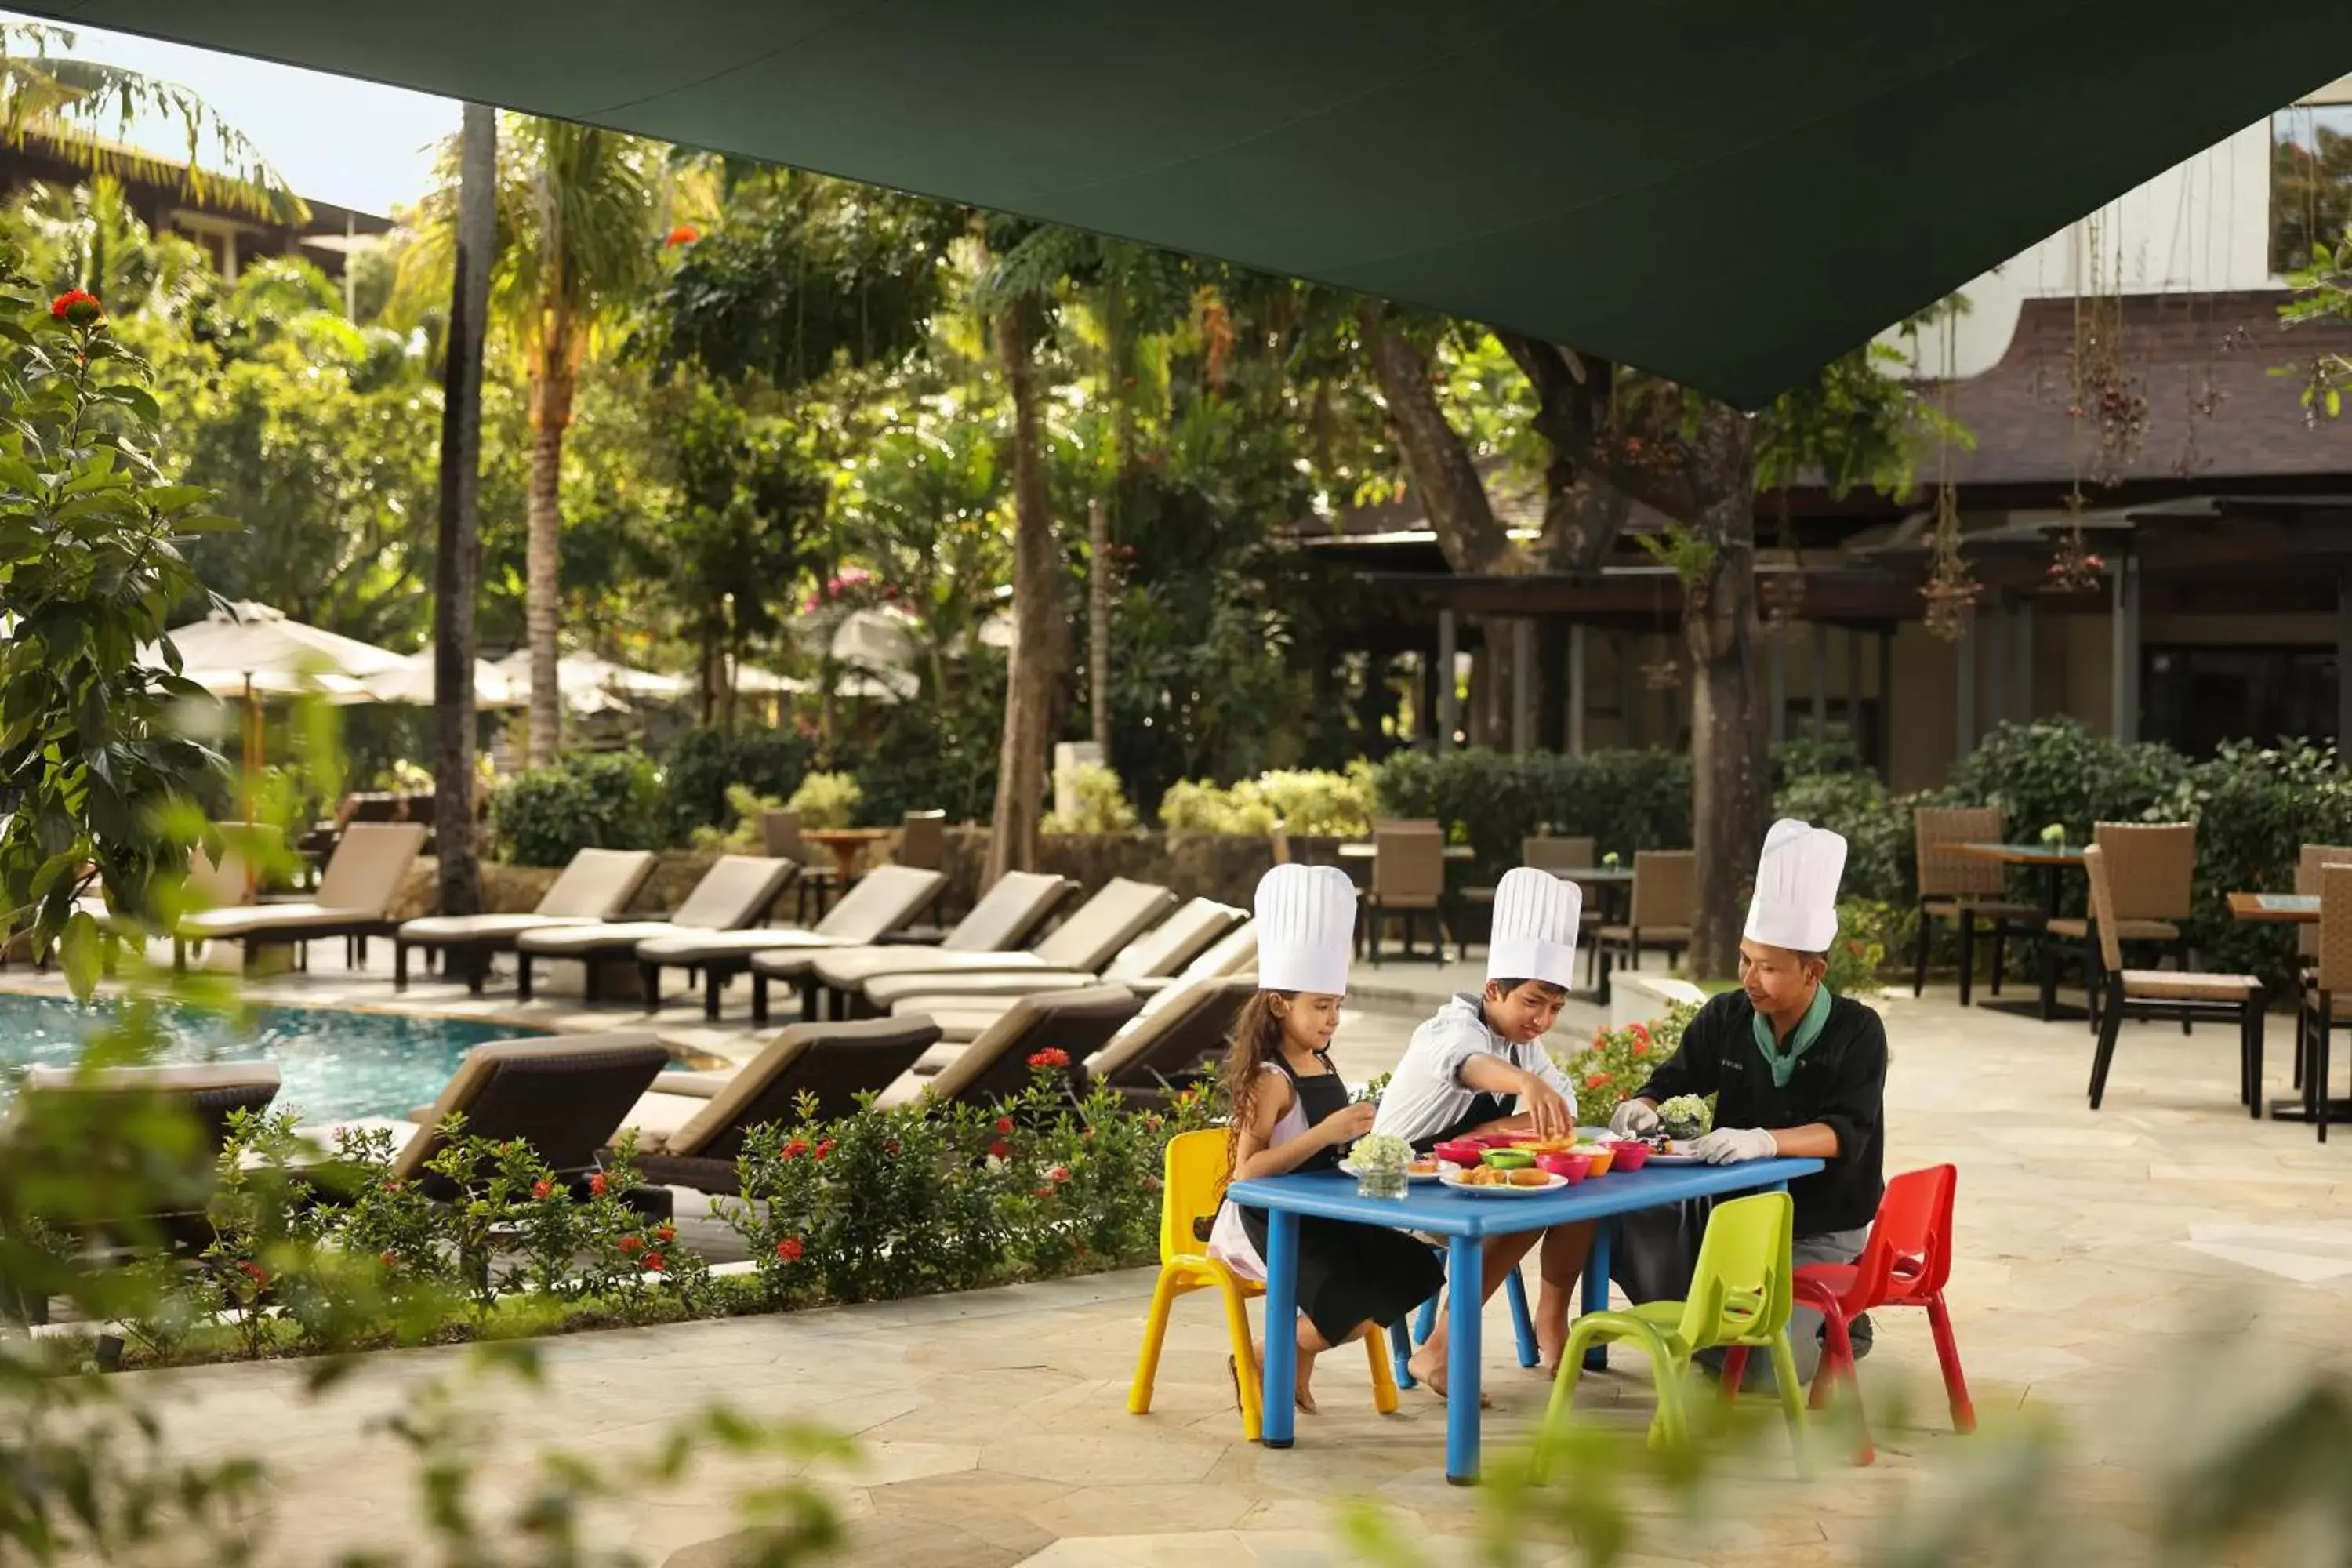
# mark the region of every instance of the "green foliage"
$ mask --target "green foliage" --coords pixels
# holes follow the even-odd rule
[[[11,931],[31,926],[41,947],[56,942],[76,992],[86,995],[98,980],[98,930],[74,904],[94,866],[116,910],[160,925],[201,822],[184,805],[220,766],[218,758],[180,732],[173,705],[210,700],[179,676],[173,653],[151,663],[169,605],[194,585],[183,552],[192,537],[236,525],[205,510],[202,489],[165,484],[152,458],[154,407],[144,363],[114,337],[96,300],[56,311],[32,293],[11,257],[0,260],[0,892]]]
[[[2197,822],[2198,830],[2197,895],[2190,931],[2200,967],[2262,976],[2273,996],[2292,994],[2297,964],[2292,928],[2235,920],[2226,909],[2226,893],[2234,890],[2290,891],[2302,844],[2352,844],[2352,787],[2333,748],[2297,742],[2267,748],[2246,742],[2226,742],[2211,760],[2194,765],[2166,816]]]
[[[814,772],[804,776],[789,798],[789,807],[799,813],[803,829],[838,829],[853,826],[865,795],[855,775],[835,772]]]
[[[1343,772],[1286,770],[1270,772],[1225,788],[1203,782],[1179,782],[1163,795],[1159,811],[1162,825],[1168,832],[1263,836],[1279,826],[1296,837],[1360,837],[1370,832],[1375,813],[1374,773],[1371,764],[1359,758]]]
[[[2063,718],[2022,725],[2005,722],[1953,769],[1948,794],[1956,804],[1992,805],[2002,809],[2005,832],[2011,837],[2029,837],[2051,822],[2065,825],[2071,843],[2089,843],[2095,821],[2169,820],[2191,770],[2188,759],[2158,743],[2126,745],[2092,732],[2076,719]]]
[[[1638,848],[1681,847],[1690,841],[1691,780],[1688,756],[1657,750],[1606,750],[1577,757],[1540,752],[1517,756],[1475,748],[1442,753],[1402,752],[1381,763],[1373,775],[1382,817],[1436,819],[1454,842],[1466,842],[1475,850],[1475,876],[1490,879],[1520,861],[1522,839],[1542,833],[1595,837],[1597,853],[1629,857]]]
[[[1597,1026],[1589,1043],[1570,1050],[1551,1047],[1551,1055],[1575,1088],[1578,1122],[1580,1126],[1605,1126],[1618,1104],[1636,1094],[1654,1070],[1674,1056],[1696,1006],[1678,1004],[1670,1007],[1665,1016],[1650,1024],[1635,1023],[1621,1027]]]
[[[669,846],[688,842],[697,829],[727,826],[738,819],[732,792],[740,786],[758,796],[779,799],[790,796],[808,772],[816,753],[814,741],[793,730],[748,729],[730,733],[714,726],[682,731],[662,759],[663,779],[659,841]]]
[[[2310,244],[2308,263],[2292,269],[2287,279],[2294,294],[2278,309],[2284,324],[2352,320],[2352,231],[2347,231],[2342,243],[2333,246],[2315,237]],[[2306,364],[2285,368],[2301,373],[2305,383],[2301,396],[2307,422],[2324,413],[2330,419],[2341,416],[2344,384],[2352,378],[2352,358],[2339,352],[2322,351]],[[2329,143],[2330,160],[2339,165],[2352,160],[2352,139],[2330,131],[2321,132]],[[2346,190],[2339,180],[2331,203],[2341,207],[2346,203]]]
[[[891,706],[871,719],[853,751],[847,743],[835,748],[854,770],[868,820],[891,823],[908,811],[940,809],[953,821],[990,819],[997,780],[1006,672],[1005,661],[991,649],[968,658],[961,679],[940,694]]]
[[[1872,900],[1846,898],[1838,904],[1838,933],[1826,954],[1827,968],[1823,982],[1834,994],[1868,998],[1881,991],[1879,974],[1885,963],[1891,942],[1905,927],[1904,919],[1886,904]]]
[[[1775,749],[1772,759],[1776,785],[1772,806],[1775,817],[1793,817],[1837,832],[1848,839],[1848,857],[1841,888],[1844,897],[1906,908],[1916,900],[1916,844],[1909,801],[1894,798],[1849,743],[1791,741]]]
[[[1066,818],[1057,812],[1048,813],[1044,821],[1043,831],[1066,834],[1121,834],[1133,831],[1139,824],[1137,813],[1127,798],[1119,776],[1106,766],[1088,764],[1070,771],[1066,781],[1073,798],[1074,812]]]
[[[490,828],[499,856],[520,865],[561,867],[583,847],[652,848],[662,796],[660,778],[651,761],[635,752],[566,753],[553,767],[526,770],[503,781],[491,796]]]

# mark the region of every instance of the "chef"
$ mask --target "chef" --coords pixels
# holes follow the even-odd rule
[[[1888,1052],[1879,1015],[1853,998],[1834,996],[1824,982],[1828,951],[1837,936],[1836,898],[1848,847],[1841,835],[1794,820],[1774,823],[1763,846],[1739,956],[1740,988],[1712,998],[1688,1024],[1678,1049],[1612,1118],[1611,1128],[1621,1136],[1640,1137],[1659,1128],[1658,1105],[1679,1095],[1717,1096],[1711,1131],[1697,1142],[1696,1152],[1715,1164],[1780,1156],[1821,1158],[1823,1171],[1792,1182],[1796,1264],[1851,1263],[1860,1255],[1883,1192],[1883,1100]],[[1613,1273],[1635,1301],[1680,1299],[1687,1290],[1705,1220],[1704,1205],[1625,1216]],[[1819,1363],[1821,1316],[1800,1306],[1790,1331],[1801,1375],[1809,1382]],[[1750,1361],[1748,1384],[1769,1384],[1769,1366],[1760,1356]],[[1853,1326],[1856,1355],[1868,1350],[1869,1324],[1859,1318]]]

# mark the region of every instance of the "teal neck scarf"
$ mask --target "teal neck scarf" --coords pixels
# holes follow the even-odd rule
[[[1769,1069],[1776,1089],[1786,1089],[1801,1057],[1814,1045],[1822,1032],[1832,1006],[1832,995],[1826,984],[1820,984],[1805,1014],[1790,1032],[1784,1046],[1777,1040],[1771,1020],[1760,1012],[1753,1015],[1752,1025],[1755,1040]]]

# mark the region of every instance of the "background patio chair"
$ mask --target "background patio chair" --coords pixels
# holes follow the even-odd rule
[[[2007,868],[2000,863],[1962,852],[1962,844],[2001,842],[2002,815],[1993,807],[1922,807],[1914,812],[1918,900],[1914,962],[1916,997],[1924,991],[1933,923],[1941,920],[1956,926],[1959,945],[1958,1002],[1964,1006],[1970,1005],[1977,931],[1982,921],[1991,937],[1990,994],[2000,995],[2008,935],[2040,928],[2042,918],[2037,905],[2005,899]]]
[[[2102,822],[2095,825],[2095,845],[2105,850],[2115,932],[2126,949],[2152,947],[2173,954],[2177,967],[2186,971],[2189,961],[2184,924],[2193,911],[2196,834],[2194,824],[2128,824]],[[2089,1026],[2096,1033],[2105,994],[2103,963],[2106,943],[2093,928],[2095,911],[2082,918],[2061,917],[2046,922],[2049,938],[2078,943],[2086,978]],[[2189,1032],[2190,1018],[2183,1015],[2183,1033]]]
[[[2090,1109],[2098,1110],[2121,1026],[2127,1017],[2178,1016],[2186,1031],[2196,1017],[2225,1017],[2239,1025],[2242,1076],[2241,1099],[2255,1118],[2261,1116],[2261,1070],[2263,987],[2252,975],[2126,969],[2119,929],[2130,925],[2116,914],[2110,850],[2095,844],[2084,850],[2084,866],[2089,878],[2093,920],[2102,952],[2101,995],[2098,1000],[2098,1032],[2089,1088]],[[2352,881],[2347,881],[2347,898],[2352,898]]]
[[[1604,1005],[1609,998],[1612,961],[1622,953],[1625,968],[1638,968],[1643,951],[1664,952],[1670,963],[1689,946],[1696,914],[1696,854],[1689,850],[1641,850],[1635,856],[1628,921],[1622,924],[1604,924],[1596,931],[1589,962],[1597,967],[1596,987]]]
[[[1447,929],[1443,908],[1445,893],[1444,837],[1434,823],[1387,823],[1376,828],[1370,885],[1361,906],[1370,958],[1376,968],[1381,963],[1386,925],[1392,917],[1403,921],[1402,957],[1413,957],[1412,938],[1418,919],[1427,915],[1433,926],[1433,960],[1444,963]]]

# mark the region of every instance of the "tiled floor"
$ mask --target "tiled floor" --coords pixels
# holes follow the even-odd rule
[[[2234,1042],[2220,1029],[2129,1028],[2102,1113],[2084,1107],[2090,1040],[2080,1026],[2038,1025],[1931,997],[1888,1001],[1890,1163],[1896,1169],[1950,1160],[1962,1171],[1955,1317],[1986,1438],[1950,1436],[1925,1325],[1914,1313],[1885,1316],[1864,1377],[1880,1426],[1881,1463],[1864,1472],[1832,1464],[1815,1486],[1792,1485],[1777,1441],[1745,1459],[1706,1524],[1660,1523],[1645,1563],[1796,1564],[1855,1561],[1900,1496],[1948,1488],[1955,1466],[2024,1420],[2055,1416],[2074,1433],[2057,1486],[2083,1511],[2143,1519],[2161,1459],[2200,1425],[2161,1414],[2166,1396],[2233,1394],[2321,1366],[2352,1372],[2352,1142],[2316,1146],[2305,1128],[2249,1121],[2235,1107]],[[669,1420],[718,1401],[854,1435],[860,1462],[816,1470],[855,1521],[846,1561],[894,1566],[1348,1562],[1338,1523],[1350,1499],[1371,1498],[1448,1563],[1476,1528],[1479,1494],[1443,1481],[1443,1405],[1419,1392],[1391,1418],[1373,1415],[1353,1352],[1329,1358],[1318,1380],[1323,1407],[1287,1453],[1240,1442],[1212,1304],[1180,1302],[1151,1415],[1129,1415],[1124,1402],[1150,1276],[1132,1273],[951,1298],[568,1339],[547,1345],[544,1387],[492,1384],[479,1395],[493,1423],[472,1449],[486,1492],[518,1497],[542,1447],[592,1450],[608,1462],[652,1445]],[[307,1563],[413,1534],[414,1485],[395,1438],[368,1424],[409,1385],[457,1365],[459,1352],[428,1351],[372,1358],[328,1394],[310,1396],[302,1366],[233,1366],[142,1379],[168,1405],[167,1440],[179,1451],[220,1453],[265,1443],[278,1464],[264,1518],[279,1560]],[[596,1518],[612,1542],[686,1568],[730,1562],[729,1499],[749,1480],[776,1479],[774,1461],[715,1465],[634,1503],[600,1505]],[[1548,1388],[1498,1351],[1490,1360],[1489,1446],[1528,1434]],[[1358,1080],[1391,1064],[1412,1021],[1400,1011],[1353,1012],[1338,1054]],[[1588,1419],[1639,1429],[1649,1394],[1638,1373],[1613,1372],[1587,1382]],[[697,1050],[738,1058],[757,1041],[680,1005],[658,1019],[666,1035]],[[264,987],[304,1001],[386,1003],[387,985],[328,970]],[[629,1026],[635,1012],[544,1002],[515,1015],[541,1026]],[[420,986],[413,1003],[505,1013],[450,988]],[[2125,1538],[2098,1560],[2126,1560],[2144,1543]]]

